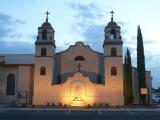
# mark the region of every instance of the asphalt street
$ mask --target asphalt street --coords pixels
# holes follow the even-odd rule
[[[0,120],[160,120],[160,110],[152,111],[153,110],[146,111],[148,110],[133,110],[105,110],[99,109],[94,110],[81,109],[83,110],[73,109],[68,109],[60,110],[62,109],[56,110],[22,110],[24,109],[18,110],[12,110],[6,109],[8,110],[3,109],[0,109]]]

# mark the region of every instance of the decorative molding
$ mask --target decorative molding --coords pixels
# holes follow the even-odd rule
[[[119,57],[124,57],[120,55],[117,56],[103,56],[106,57],[110,57],[114,58]]]
[[[104,41],[103,46],[104,47],[106,45],[122,45],[123,43],[123,41],[106,41],[108,42]]]
[[[53,56],[36,56],[35,54],[35,57],[45,57],[43,58],[48,57],[55,57]]]
[[[34,66],[34,64],[2,64],[2,66],[8,67],[13,66]]]
[[[55,48],[56,46],[54,42],[49,42],[47,41],[43,42],[37,41],[36,40],[35,45],[53,45]]]
[[[92,78],[86,73],[85,72],[87,71],[73,71],[75,72],[67,73],[68,74],[66,78],[67,79],[63,79],[65,80],[60,82],[62,83],[58,83],[59,85],[62,84],[66,83],[69,77],[75,77],[76,72],[77,73],[80,73],[83,77],[87,77],[91,83],[95,84],[104,85],[103,81],[102,83],[97,83],[97,81],[91,81],[94,79],[90,79]],[[57,85],[57,83],[53,83],[52,81],[52,85]],[[100,74],[97,73],[93,73],[98,75]],[[62,73],[61,76],[63,75]],[[96,79],[97,79],[97,78],[96,77]]]
[[[100,55],[104,54],[103,53],[96,51],[95,51],[88,45],[84,45],[84,43],[80,41],[79,41],[74,44],[76,45],[70,45],[69,48],[63,51],[57,53],[55,54],[60,54],[65,53],[71,49],[72,48],[77,46],[77,44],[82,44],[84,48],[88,48],[91,52],[96,53]]]

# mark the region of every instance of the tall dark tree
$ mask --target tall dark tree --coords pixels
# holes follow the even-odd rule
[[[127,61],[128,65],[128,85],[129,99],[128,97],[129,101],[128,99],[130,105],[133,101],[133,95],[132,82],[132,64],[131,59],[130,52],[127,48],[127,57],[128,63]]]
[[[137,64],[138,74],[139,86],[139,90],[142,88],[146,88],[146,83],[145,68],[145,61],[144,50],[143,43],[143,39],[141,31],[140,26],[138,26],[137,37]],[[143,103],[141,104],[145,104],[146,100],[144,99],[146,99],[146,95],[141,95],[140,93],[140,104]]]
[[[125,104],[131,104],[133,101],[133,96],[132,81],[132,69],[131,58],[130,53],[127,47],[127,51],[125,57],[125,78],[124,85],[125,91],[124,89],[125,99]]]
[[[124,88],[123,86],[124,90],[124,102],[126,106],[128,103],[128,92],[127,87],[128,89],[126,77],[127,77],[127,57],[125,53],[125,59],[124,63],[125,61],[124,69],[125,73],[124,71]]]

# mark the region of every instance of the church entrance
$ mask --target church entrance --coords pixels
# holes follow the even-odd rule
[[[73,82],[75,83],[71,85],[72,98],[72,102],[71,106],[85,106],[84,101],[85,101],[84,98],[84,88],[83,84],[78,82]]]
[[[74,101],[81,101],[82,99],[82,88],[80,86],[76,86],[74,92]]]

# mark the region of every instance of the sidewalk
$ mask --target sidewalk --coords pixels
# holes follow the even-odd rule
[[[155,109],[151,108],[152,109],[146,108],[147,109],[143,108],[126,108],[120,109],[122,108],[118,109],[106,108],[0,108],[0,111],[8,111],[12,110],[21,111],[66,111],[70,110],[75,111],[99,111],[97,110],[106,111],[156,111],[160,112],[160,108],[153,108]]]
[[[6,108],[10,107],[9,104],[0,104],[0,108]]]
[[[160,111],[160,105],[154,106],[131,106],[115,107],[88,107],[90,108],[84,107],[86,108],[78,107],[70,107],[64,108],[66,107],[62,108],[64,107],[38,107],[32,108],[31,106],[25,107],[12,107],[8,104],[0,104],[0,111],[5,110],[16,110],[20,111],[18,110],[27,111],[63,111],[67,110],[78,111],[95,111],[99,110],[106,111],[129,111],[127,110],[132,111]]]

